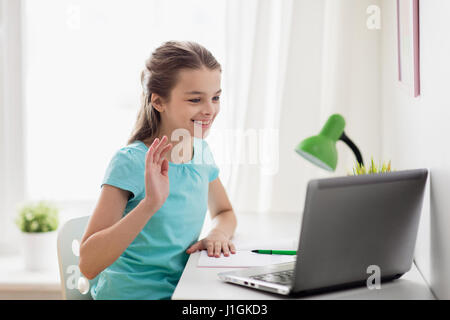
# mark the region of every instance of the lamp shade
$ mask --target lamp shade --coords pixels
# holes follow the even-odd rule
[[[336,143],[340,138],[344,131],[345,125],[345,120],[340,114],[332,114],[327,121],[319,134],[305,139],[299,143],[295,150],[299,154],[306,159],[316,165],[328,171],[333,171],[336,169],[337,161],[337,154]]]

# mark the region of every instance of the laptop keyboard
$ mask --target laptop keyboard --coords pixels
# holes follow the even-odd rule
[[[285,285],[291,284],[292,282],[293,277],[294,273],[294,269],[290,270],[289,270],[271,273],[263,274],[260,275],[250,276],[250,278],[263,281]]]

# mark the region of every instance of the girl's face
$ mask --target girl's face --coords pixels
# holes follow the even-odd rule
[[[176,85],[172,90],[169,104],[164,102],[161,115],[163,128],[170,139],[173,130],[182,128],[188,130],[192,137],[197,137],[202,139],[206,137],[212,124],[220,109],[221,77],[221,70],[210,70],[205,68],[195,70],[185,69],[179,71]]]

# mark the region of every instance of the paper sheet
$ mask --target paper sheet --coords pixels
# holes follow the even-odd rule
[[[198,262],[198,267],[228,267],[232,268],[245,267],[264,266],[265,265],[289,262],[295,261],[296,256],[288,255],[274,255],[253,253],[253,252],[246,250],[237,250],[235,254],[230,254],[227,258],[222,253],[220,257],[209,257],[206,250],[202,250]]]
[[[298,238],[294,238],[262,239],[244,239],[246,238],[238,233],[232,240],[237,250],[250,251],[256,249],[262,249],[293,250],[297,250],[298,244]]]

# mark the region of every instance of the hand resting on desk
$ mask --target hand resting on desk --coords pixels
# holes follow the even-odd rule
[[[213,229],[204,239],[200,240],[190,247],[186,252],[186,253],[190,254],[194,252],[203,250],[207,250],[207,255],[211,257],[211,256],[220,257],[221,252],[223,251],[223,255],[227,257],[231,254],[236,254],[236,249],[233,243],[229,239],[227,235],[219,230]]]

